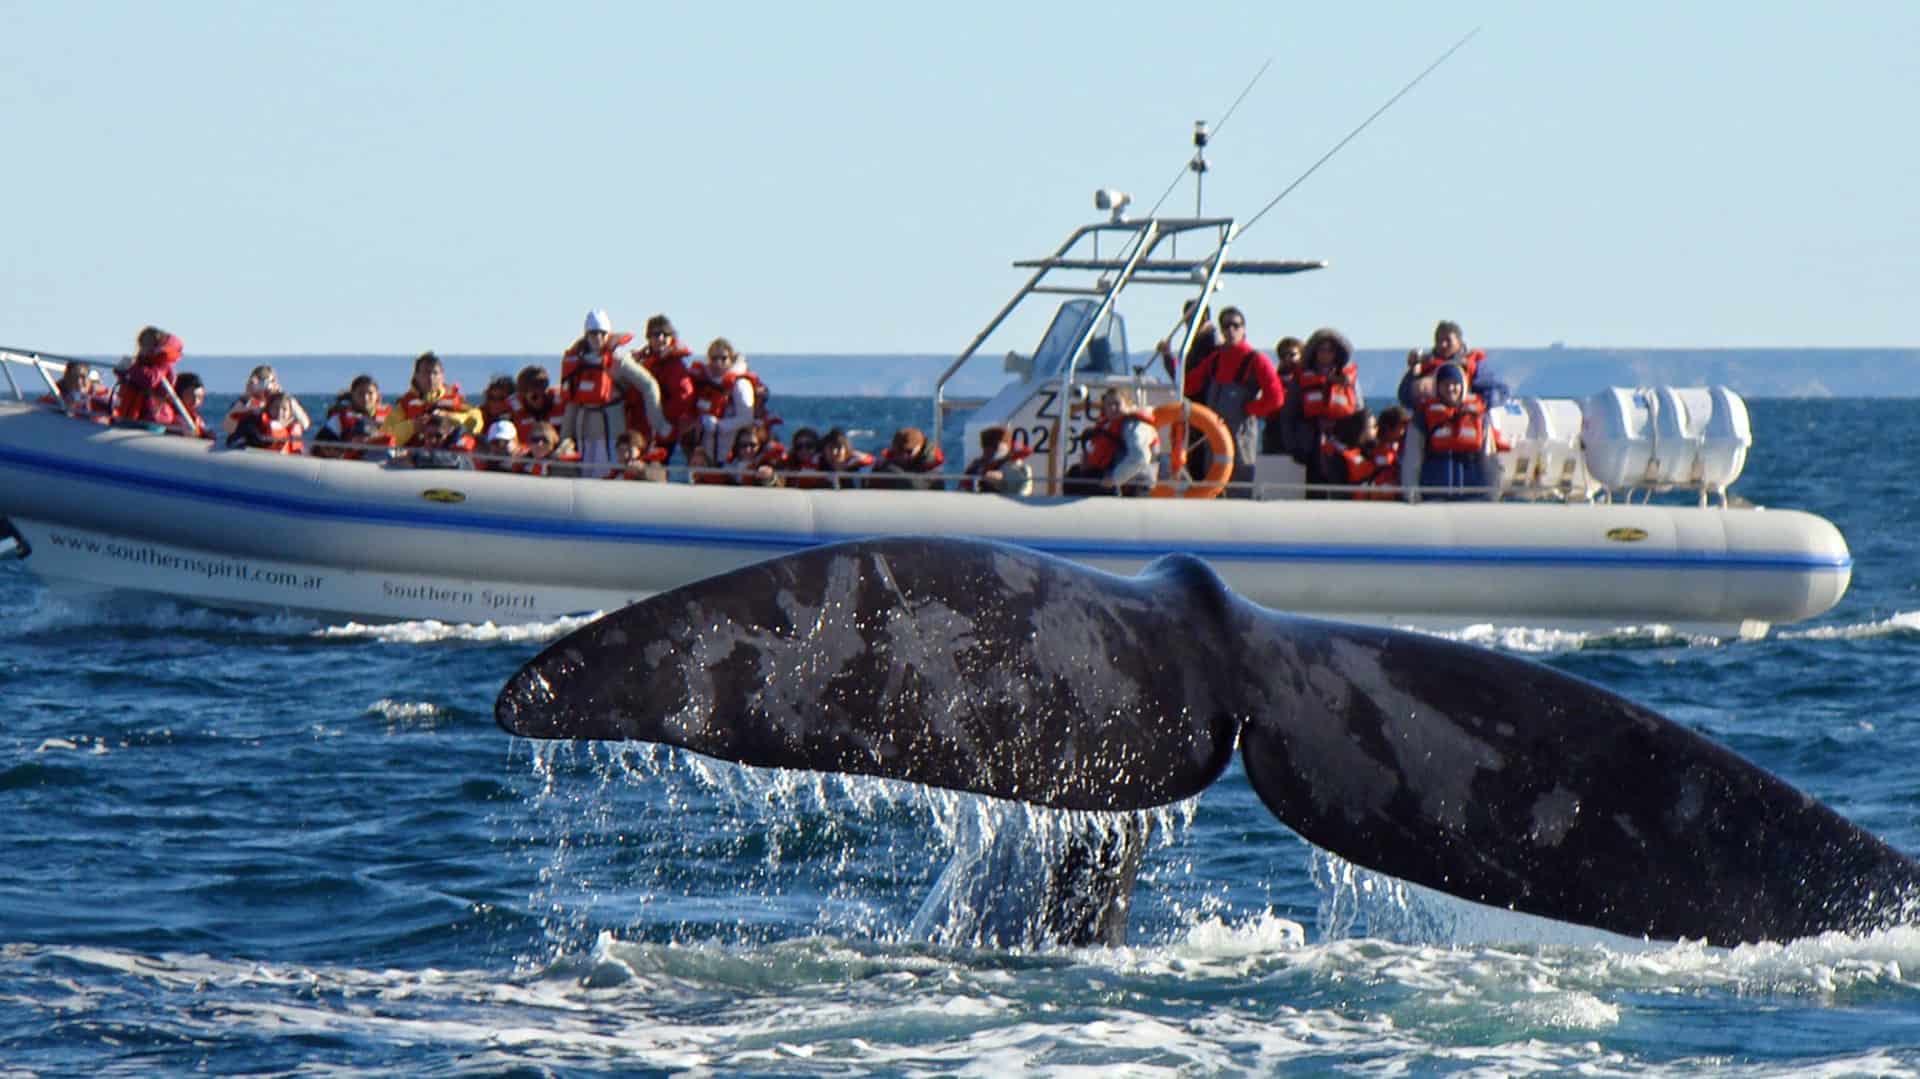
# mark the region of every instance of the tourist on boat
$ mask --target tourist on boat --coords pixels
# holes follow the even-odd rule
[[[1362,408],[1330,423],[1322,435],[1317,455],[1318,462],[1314,470],[1324,488],[1357,488],[1372,482],[1377,467],[1372,451],[1377,438],[1376,418],[1367,410]],[[1352,492],[1323,489],[1309,493],[1309,498],[1332,499],[1347,499],[1358,497]]]
[[[783,486],[805,489],[816,489],[828,486],[823,477],[802,474],[819,471],[820,463],[821,440],[816,428],[804,426],[793,431],[782,466],[783,476]]]
[[[595,309],[587,314],[582,334],[563,355],[558,394],[563,411],[560,426],[563,445],[571,446],[589,470],[610,467],[614,462],[614,444],[620,434],[641,423],[665,426],[660,410],[658,387],[652,375],[626,351],[634,336],[615,332],[606,310]],[[629,400],[640,407],[638,415],[630,414]]]
[[[1285,391],[1271,360],[1248,343],[1248,329],[1243,312],[1235,306],[1222,310],[1218,322],[1222,343],[1186,373],[1184,393],[1215,412],[1234,436],[1236,457],[1226,497],[1251,498],[1255,459],[1260,445],[1260,419],[1277,413],[1285,402]],[[1207,451],[1202,446],[1189,455],[1188,474],[1204,474],[1208,468]]]
[[[1285,336],[1275,345],[1276,370],[1285,395],[1282,408],[1263,422],[1261,456],[1288,456],[1301,466],[1308,465],[1317,449],[1319,433],[1317,425],[1306,417],[1302,409],[1298,380],[1304,366],[1304,343],[1297,337]]]
[[[1212,353],[1219,345],[1218,333],[1209,310],[1201,309],[1200,323],[1186,354],[1186,368],[1190,373],[1198,363]],[[1183,303],[1181,316],[1170,336],[1156,343],[1156,350],[1170,379],[1178,377],[1178,365],[1172,342],[1179,337],[1193,315],[1198,302],[1190,299]]]
[[[1492,473],[1487,464],[1492,447],[1490,422],[1484,402],[1469,389],[1469,377],[1462,365],[1450,363],[1442,366],[1435,375],[1435,397],[1413,414],[1414,425],[1423,437],[1423,455],[1418,474],[1418,500],[1467,500],[1491,498],[1489,492],[1474,489],[1487,487]]]
[[[872,467],[865,485],[869,489],[942,490],[946,484],[936,475],[944,465],[944,454],[929,441],[919,428],[903,427],[896,431],[887,449]]]
[[[1409,414],[1403,407],[1396,405],[1386,409],[1377,416],[1373,443],[1365,449],[1373,469],[1364,490],[1355,497],[1368,500],[1397,500],[1401,497],[1400,476],[1400,456],[1409,425]]]
[[[738,432],[757,423],[769,429],[780,421],[768,412],[768,390],[757,374],[749,370],[747,360],[726,338],[717,338],[708,346],[707,358],[696,379],[705,413],[700,420],[703,442],[712,452],[726,446],[730,451]]]
[[[425,418],[432,413],[448,413],[469,435],[481,429],[480,411],[465,402],[460,386],[446,382],[444,365],[436,354],[430,351],[416,358],[408,388],[392,407],[383,422],[383,430],[396,446],[414,445],[423,432]]]
[[[513,377],[505,374],[494,376],[488,383],[480,408],[482,415],[483,428],[490,428],[494,422],[503,419],[510,419],[513,409],[513,398],[516,391],[516,384]]]
[[[1015,445],[1007,428],[997,425],[982,429],[979,436],[980,455],[966,466],[966,478],[961,481],[960,490],[1021,496],[1030,495],[1032,488],[1032,470],[1027,460],[1031,452],[1029,448]]]
[[[39,403],[59,408],[74,417],[104,422],[112,415],[112,397],[96,370],[87,361],[73,360],[66,363],[61,376],[56,382],[57,393],[43,396]]]
[[[517,428],[509,417],[495,420],[485,429],[477,452],[473,454],[472,464],[475,471],[514,472],[520,453]]]
[[[115,369],[118,382],[112,413],[115,420],[170,425],[175,418],[167,387],[171,387],[175,378],[175,370],[183,354],[183,344],[177,336],[153,326],[146,326],[137,335],[137,352],[123,367]]]
[[[660,395],[660,405],[665,422],[665,428],[654,431],[654,442],[670,452],[684,441],[688,432],[696,429],[699,423],[701,399],[694,370],[686,361],[692,352],[679,342],[671,321],[662,313],[649,318],[646,329],[647,341],[638,358],[654,379]]]
[[[562,406],[552,392],[549,371],[542,365],[527,365],[519,371],[515,379],[516,393],[509,403],[511,416],[517,428],[519,440],[523,445],[527,443],[535,425],[545,423],[558,429],[563,412]]]
[[[1317,486],[1348,484],[1347,468],[1339,464],[1341,454],[1356,447],[1348,441],[1342,450],[1331,456],[1324,452],[1324,443],[1338,422],[1363,410],[1351,343],[1335,329],[1323,328],[1311,334],[1304,348],[1305,365],[1296,376],[1300,416],[1310,429],[1302,433],[1309,441],[1310,451],[1306,478],[1309,485],[1308,498],[1330,497],[1329,492],[1313,490]]]
[[[550,423],[536,423],[528,434],[525,443],[527,451],[513,466],[514,471],[537,476],[573,476],[579,473],[572,461],[577,460],[563,451],[558,430]]]
[[[420,430],[407,455],[407,463],[416,469],[472,470],[476,466],[471,455],[477,447],[477,440],[452,411],[435,410],[422,417],[419,426]]]
[[[667,482],[666,451],[652,446],[645,431],[631,430],[623,433],[616,441],[616,468],[608,473],[608,478],[647,482]]]
[[[844,429],[835,427],[822,438],[818,468],[824,475],[819,478],[819,486],[835,489],[854,489],[862,486],[859,475],[875,464],[873,455],[858,450],[853,446],[851,438]]]
[[[227,438],[228,447],[262,449],[285,454],[303,453],[302,437],[305,425],[297,419],[292,395],[278,389],[267,394],[260,409],[240,417],[233,432]]]
[[[1435,396],[1433,378],[1444,364],[1455,363],[1462,367],[1468,379],[1470,393],[1480,399],[1488,410],[1500,407],[1508,399],[1509,390],[1488,365],[1484,351],[1468,349],[1459,323],[1443,319],[1435,326],[1433,350],[1423,354],[1411,349],[1407,356],[1407,371],[1400,382],[1397,395],[1399,402],[1417,417],[1426,403]]]
[[[317,457],[352,460],[374,457],[384,459],[385,453],[363,447],[383,447],[390,444],[390,438],[382,428],[390,410],[383,402],[377,381],[371,375],[363,373],[353,379],[347,390],[338,395],[328,410],[325,421],[314,433],[311,454]]]
[[[169,428],[169,433],[179,434],[188,437],[210,439],[214,436],[207,428],[202,415],[207,394],[202,378],[195,372],[184,372],[177,375],[174,384],[175,396],[182,409]]]
[[[683,445],[682,449],[687,468],[687,481],[692,484],[709,485],[729,485],[734,481],[731,473],[717,462],[697,437],[690,437]]]
[[[246,418],[265,413],[271,395],[283,392],[276,372],[271,365],[258,365],[250,373],[243,393],[230,408],[222,426],[225,433],[232,434]],[[286,394],[293,418],[303,432],[312,425],[309,415],[294,395]]]
[[[746,486],[779,486],[781,482],[780,468],[785,459],[785,449],[780,443],[772,439],[765,424],[754,422],[736,431],[728,461],[728,470],[736,484]]]
[[[1122,388],[1110,388],[1102,395],[1099,420],[1086,436],[1083,460],[1067,469],[1063,491],[1070,495],[1123,495],[1142,496],[1149,493],[1156,479],[1159,439],[1151,410],[1134,408],[1130,395]]]

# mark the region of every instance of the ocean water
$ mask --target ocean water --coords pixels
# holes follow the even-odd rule
[[[1920,1074],[1920,928],[1725,949],[1627,941],[1468,906],[1359,871],[1309,847],[1268,816],[1236,768],[1197,800],[1156,813],[1128,948],[1005,951],[951,944],[917,914],[950,854],[995,827],[1057,828],[1047,815],[878,781],[754,771],[644,746],[536,746],[495,728],[491,702],[507,675],[576,622],[502,628],[423,624],[340,626],[144,602],[75,603],[47,593],[14,563],[0,582],[0,1075],[258,1074],[1117,1074]],[[1603,637],[1488,625],[1464,637],[1542,661],[1634,697],[1791,780],[1905,851],[1920,851],[1920,511],[1910,472],[1920,440],[1901,401],[1753,401],[1758,444],[1737,493],[1762,504],[1810,508],[1840,525],[1858,561],[1852,591],[1830,615],[1753,642],[1703,640],[1645,627]],[[853,423],[873,445],[895,426],[926,421],[923,402],[794,400],[788,423]]]

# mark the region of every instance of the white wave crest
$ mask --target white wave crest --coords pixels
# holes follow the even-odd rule
[[[1910,633],[1920,633],[1920,611],[1912,612],[1899,612],[1884,620],[1852,625],[1818,627],[1802,630],[1782,631],[1776,634],[1780,639],[1819,640],[1861,640]]]
[[[348,623],[344,625],[323,627],[313,632],[313,636],[329,639],[367,639],[400,644],[428,644],[447,641],[499,642],[509,643],[538,642],[556,639],[589,623],[599,616],[598,612],[585,615],[566,616],[547,622],[498,624],[492,623],[445,623],[435,620],[374,624]]]

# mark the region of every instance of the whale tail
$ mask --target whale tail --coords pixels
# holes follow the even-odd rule
[[[1064,809],[1127,811],[1194,797],[1219,777],[1239,740],[1249,780],[1265,804],[1302,837],[1359,865],[1466,899],[1635,936],[1731,943],[1873,928],[1905,921],[1920,866],[1805,795],[1712,742],[1597,686],[1528,661],[1417,634],[1312,621],[1269,612],[1234,596],[1201,561],[1175,554],[1126,579],[1018,548],[976,541],[905,538],[828,545],[706,579],[615,612],[555,643],[513,677],[495,704],[500,726],[528,738],[643,739],[751,765],[880,776]]]

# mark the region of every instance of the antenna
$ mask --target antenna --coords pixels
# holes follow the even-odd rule
[[[1202,216],[1202,210],[1204,175],[1208,170],[1208,163],[1205,158],[1205,150],[1209,137],[1206,120],[1197,120],[1194,126],[1193,142],[1195,152],[1187,167],[1195,176],[1195,218]]]
[[[1335,145],[1256,214],[1237,230],[1240,237],[1295,189],[1433,71],[1441,65],[1480,32],[1481,27],[1475,27],[1416,76]]]
[[[1177,186],[1181,179],[1191,170],[1198,176],[1206,171],[1206,164],[1202,151],[1210,138],[1219,134],[1235,112],[1275,60],[1270,56],[1250,80],[1219,121],[1212,126],[1210,135],[1204,122],[1196,122],[1195,139],[1196,152],[1193,159],[1178,171],[1166,189],[1146,215],[1150,218],[1156,216],[1159,209]]]

